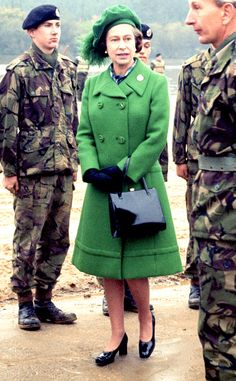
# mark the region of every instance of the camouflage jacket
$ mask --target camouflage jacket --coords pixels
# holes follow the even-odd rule
[[[177,164],[182,164],[190,161],[197,160],[198,154],[196,146],[193,141],[192,131],[193,123],[196,115],[201,83],[205,74],[205,66],[210,56],[209,51],[205,51],[197,54],[187,60],[183,65],[178,78],[178,88],[174,121],[172,150],[173,154],[173,161]]]
[[[89,72],[89,64],[85,61],[79,56],[78,55],[77,62],[77,80],[78,92],[77,90],[78,97],[78,101],[81,101],[82,99],[82,94],[85,84],[85,82],[88,76]]]
[[[72,172],[77,171],[77,153],[75,136],[78,123],[77,110],[77,97],[76,88],[77,84],[76,65],[68,58],[59,54],[54,70],[36,51],[31,48],[9,64],[5,75],[0,84],[0,156],[5,176],[26,176],[38,174],[57,173],[65,170]]]
[[[227,154],[236,155],[236,128],[235,124],[236,120],[236,32],[229,37],[215,50],[211,53],[211,57],[206,69],[206,76],[202,82],[198,113],[194,123],[194,129],[197,143],[200,154],[211,156],[227,156]],[[193,186],[193,198],[194,206],[192,216],[193,235],[196,237],[211,238],[217,240],[236,241],[236,226],[235,222],[236,210],[236,171],[227,172],[206,170],[199,170]]]

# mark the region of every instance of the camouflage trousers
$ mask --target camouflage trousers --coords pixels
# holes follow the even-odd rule
[[[202,344],[206,375],[206,380],[223,381],[231,381],[236,380],[236,242],[229,242],[199,239],[194,239],[194,249],[199,257],[200,306],[199,321],[199,337]]]
[[[191,221],[191,215],[193,207],[192,196],[192,187],[197,171],[197,164],[194,162],[188,162],[188,173],[187,188],[185,196],[186,203],[187,217],[189,225],[189,240],[187,249],[186,254],[186,263],[185,274],[189,276],[190,278],[194,279],[198,279],[198,272],[197,261],[195,260],[194,251],[194,247],[192,234]]]
[[[11,278],[12,288],[16,293],[22,293],[30,291],[31,288],[37,286],[42,289],[52,289],[60,275],[61,269],[69,247],[69,221],[72,202],[72,175],[58,174],[60,175],[42,176],[36,176],[20,178],[20,189],[14,200],[15,222],[15,230],[13,244],[13,274]]]

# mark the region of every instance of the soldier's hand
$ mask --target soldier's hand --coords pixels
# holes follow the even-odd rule
[[[19,190],[19,183],[17,177],[18,176],[9,176],[11,177],[4,176],[3,179],[3,186],[9,191],[13,194],[16,194]]]
[[[186,180],[188,180],[188,171],[187,164],[177,164],[176,167],[176,172],[177,176],[182,178]]]

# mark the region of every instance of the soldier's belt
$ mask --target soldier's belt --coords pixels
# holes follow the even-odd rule
[[[200,170],[217,171],[223,171],[221,172],[230,171],[236,171],[236,156],[226,156],[216,157],[201,155],[200,154],[198,160],[199,168]]]

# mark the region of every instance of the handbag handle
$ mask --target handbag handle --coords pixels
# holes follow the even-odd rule
[[[126,161],[124,165],[123,172],[123,185],[124,185],[128,170],[130,159],[131,156],[128,156]],[[143,186],[148,196],[150,193],[148,189],[146,181],[144,177],[142,177],[141,180],[143,184]]]

